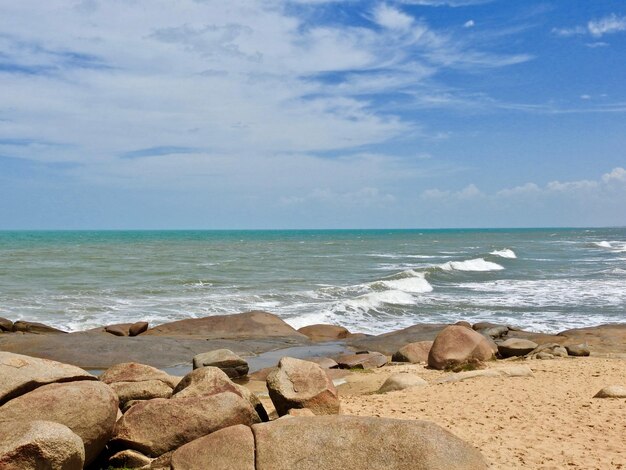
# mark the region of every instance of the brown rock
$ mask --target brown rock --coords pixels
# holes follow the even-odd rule
[[[437,425],[426,421],[400,420],[368,417],[346,416],[316,416],[312,417],[295,417],[252,426],[256,445],[256,470],[361,470],[365,469],[424,470],[482,470],[488,468],[480,453],[473,447]]]
[[[136,322],[132,324],[129,328],[129,336],[133,337],[138,335],[146,331],[147,331],[149,324],[148,322],[140,321],[141,322]]]
[[[246,376],[249,369],[248,363],[233,352],[227,349],[221,349],[198,354],[193,359],[193,369],[210,366],[219,368],[227,374],[231,378],[236,378]]]
[[[472,327],[472,326],[469,322],[465,321],[459,321],[454,324],[458,326],[463,326],[471,329]]]
[[[102,450],[111,436],[117,415],[118,407],[118,400],[110,387],[97,381],[80,381],[67,383],[55,383],[42,386],[26,394],[11,400],[0,407],[0,428],[12,421],[41,420],[52,421],[65,425],[82,439],[85,447],[85,464],[91,463]]]
[[[449,368],[474,361],[485,361],[494,359],[494,352],[491,343],[481,334],[461,326],[452,325],[447,327],[436,337],[429,353],[428,362],[429,366],[436,369],[442,369]]]
[[[331,380],[320,366],[311,362],[288,357],[284,357],[280,361],[277,369],[267,377],[267,386],[269,394],[279,416],[285,415],[290,408],[308,408],[316,414],[335,414],[339,412],[339,401],[337,392]]]
[[[85,454],[82,440],[66,426],[55,422],[34,420],[36,421],[19,421],[8,423],[0,427],[0,470],[77,470],[83,468]]]
[[[564,346],[569,356],[581,357],[590,356],[590,350],[588,346],[584,344],[579,344],[575,345],[566,345]]]
[[[349,369],[373,369],[381,367],[386,364],[388,361],[386,356],[378,352],[365,352],[367,353],[353,354],[340,356],[336,360],[340,368]]]
[[[0,405],[9,400],[49,383],[85,380],[97,380],[96,377],[77,367],[49,360],[0,351]]]
[[[0,318],[0,331],[12,332],[13,330],[13,322],[5,318],[1,317]]]
[[[251,429],[244,425],[237,425],[219,430],[207,436],[202,437],[182,446],[172,453],[171,470],[255,470],[255,446],[254,439]]]
[[[216,367],[202,367],[191,372],[184,377],[175,388],[173,392],[173,399],[215,395],[216,394],[229,391],[236,394],[242,396],[237,387],[223,371]]]
[[[402,390],[410,388],[426,386],[428,383],[423,379],[415,374],[405,373],[396,373],[389,376],[379,389],[377,393],[384,393]]]
[[[109,368],[99,377],[100,381],[109,384],[116,382],[139,382],[153,380],[158,380],[168,385],[173,389],[178,383],[178,379],[158,369],[147,365],[130,362],[117,364]]]
[[[419,324],[404,329],[376,336],[359,339],[347,339],[346,342],[352,347],[364,350],[377,351],[387,355],[392,355],[402,347],[407,344],[422,341],[433,341],[439,332],[448,325],[442,324]]]
[[[223,428],[240,424],[249,425],[259,422],[258,416],[248,401],[231,392],[225,392],[214,395],[174,399],[155,399],[142,402],[132,406],[116,425],[112,445],[136,450],[148,456],[156,457],[189,442]]]
[[[104,328],[105,332],[109,333],[115,336],[129,336],[129,333],[127,325],[109,325]]]
[[[423,363],[428,362],[428,355],[434,341],[419,341],[421,342],[409,343],[401,348],[393,355],[392,360],[398,362]]]
[[[127,402],[135,400],[147,400],[157,398],[170,398],[172,395],[172,387],[169,385],[159,380],[146,380],[148,381],[132,382],[114,382],[109,385],[115,392],[119,399],[119,405],[122,410]]]
[[[186,319],[157,326],[146,331],[142,336],[150,335],[167,336],[198,336],[205,338],[237,339],[246,338],[291,337],[306,338],[278,317],[268,312],[253,311],[239,314],[213,316],[195,319]]]
[[[529,353],[538,347],[537,343],[526,339],[510,338],[498,344],[498,351],[501,357],[505,358],[512,357],[523,356]]]
[[[340,326],[323,324],[312,325],[306,326],[297,330],[299,332],[305,335],[314,342],[332,341],[346,338],[351,333],[345,328]]]
[[[317,364],[324,369],[330,369],[337,368],[338,366],[337,362],[334,360],[330,358],[326,357],[308,357],[303,359]]]
[[[311,410],[307,408],[303,408],[299,409],[291,408],[293,409],[289,409],[288,414],[284,416],[295,417],[308,417],[315,416],[315,414]]]
[[[134,450],[127,449],[116,453],[108,459],[109,468],[138,468],[150,465],[153,459],[150,458]]]
[[[586,344],[596,353],[606,354],[607,353],[626,353],[626,323],[618,324],[607,324],[594,327],[566,330],[557,335],[569,344],[577,344],[582,343]]]
[[[24,321],[16,321],[13,325],[13,332],[20,332],[38,334],[55,334],[68,333],[41,323]]]

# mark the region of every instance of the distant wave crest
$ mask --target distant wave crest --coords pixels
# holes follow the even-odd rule
[[[504,258],[511,259],[516,259],[517,257],[514,251],[510,249],[504,249],[500,250],[495,250],[489,253],[492,255],[497,256]]]
[[[473,259],[462,261],[451,261],[443,264],[439,267],[445,271],[467,271],[482,272],[503,270],[504,267],[496,263],[488,261],[482,258]]]

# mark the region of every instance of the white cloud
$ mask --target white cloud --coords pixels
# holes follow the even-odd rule
[[[607,173],[602,176],[602,181],[606,183],[626,183],[626,169],[620,167],[616,167],[611,172]]]
[[[463,26],[465,27],[463,28],[471,28],[475,26],[475,24],[474,20],[469,20],[465,22]]]
[[[554,28],[552,31],[554,35],[565,37],[580,35],[591,35],[592,37],[599,38],[605,35],[619,32],[626,31],[626,17],[619,16],[612,14],[602,18],[590,20],[585,26],[577,26],[569,28]],[[606,43],[600,42],[589,44],[590,47],[597,47],[606,45]]]
[[[422,199],[435,199],[451,201],[465,201],[475,199],[483,196],[484,195],[475,184],[470,184],[459,191],[432,189],[425,190],[421,194]]]
[[[399,0],[403,2],[402,3],[425,6],[438,7],[446,6],[449,7],[463,7],[483,4],[490,3],[495,0]]]
[[[389,29],[404,30],[408,30],[412,26],[414,21],[413,17],[404,13],[398,9],[386,4],[380,4],[373,10],[373,20],[381,26]]]

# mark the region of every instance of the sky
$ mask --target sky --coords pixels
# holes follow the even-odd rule
[[[626,226],[626,3],[622,0],[387,0],[80,0],[0,0],[0,229],[233,229]]]

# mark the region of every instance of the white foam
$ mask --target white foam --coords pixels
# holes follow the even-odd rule
[[[496,263],[484,260],[483,258],[477,258],[475,259],[460,261],[453,261],[442,264],[440,268],[446,271],[450,271],[454,270],[461,271],[467,271],[482,272],[502,270],[504,269],[504,267]]]
[[[503,258],[512,259],[516,259],[517,257],[514,251],[510,249],[503,249],[501,250],[495,250],[490,253],[491,255],[498,256]]]
[[[379,283],[391,290],[397,290],[410,293],[422,293],[431,292],[433,289],[432,285],[425,279],[425,275],[422,273],[416,273],[416,277],[410,277],[399,279],[382,281]]]
[[[598,246],[598,247],[611,249],[612,247],[611,243],[607,241],[602,241],[600,242],[594,242],[594,245]]]
[[[392,305],[413,305],[416,303],[416,299],[410,294],[406,292],[398,290],[389,290],[385,291],[369,293],[344,302],[344,305],[348,308],[359,310],[366,310],[375,309],[385,304]]]

